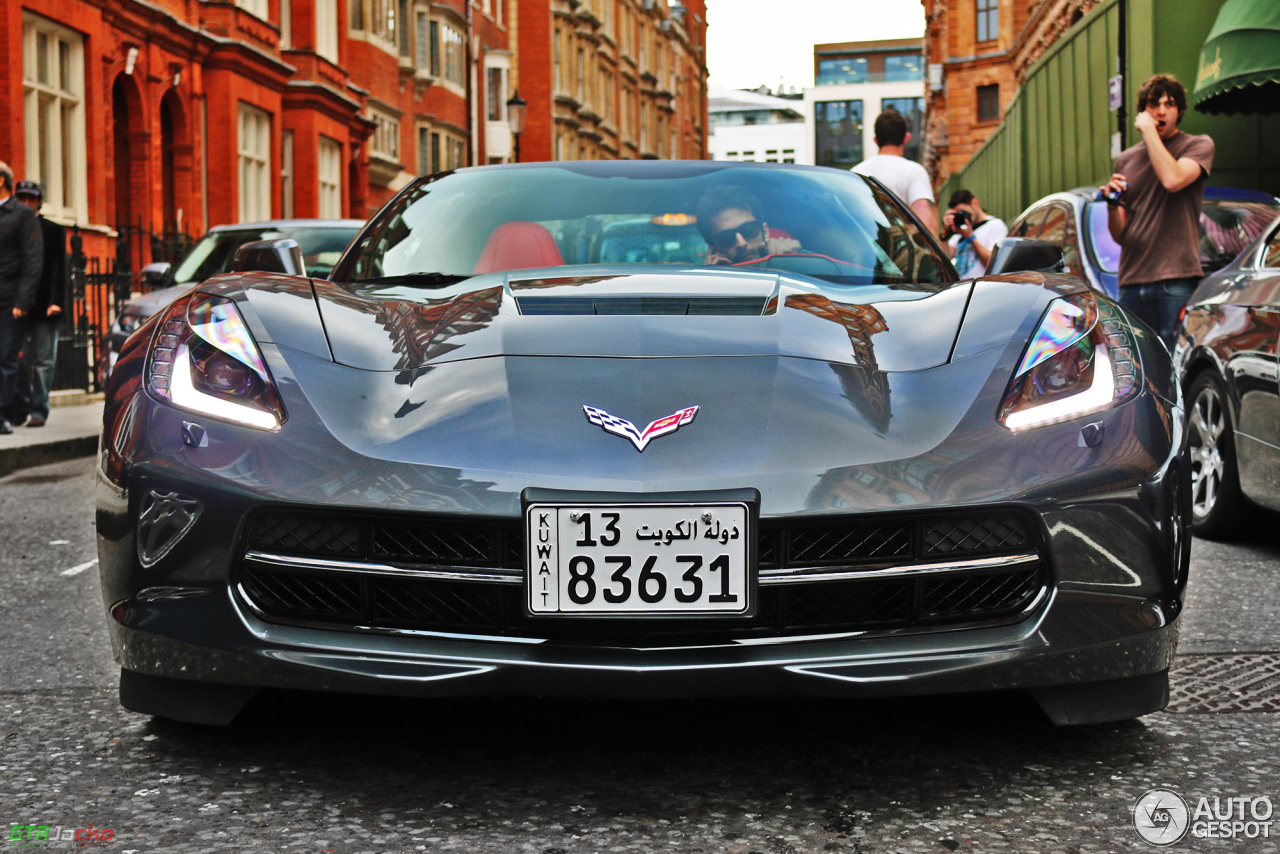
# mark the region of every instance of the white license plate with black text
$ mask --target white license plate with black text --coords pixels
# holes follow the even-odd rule
[[[750,612],[748,505],[740,503],[656,504],[529,505],[526,510],[527,536],[527,604],[531,614],[594,615],[736,615]]]

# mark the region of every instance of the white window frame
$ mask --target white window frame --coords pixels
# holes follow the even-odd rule
[[[315,0],[314,5],[315,27],[315,53],[335,64],[339,62],[338,34],[339,20],[337,0]]]
[[[486,109],[485,140],[485,155],[487,163],[496,158],[504,162],[510,161],[513,155],[513,141],[506,102],[510,96],[510,56],[504,53],[490,53],[485,56],[484,65],[486,108],[491,108],[496,108],[497,119],[489,118],[490,113]],[[497,74],[500,78],[496,97],[491,94],[490,80],[492,74]]]
[[[44,195],[44,212],[51,217],[83,222],[88,220],[87,189],[88,148],[86,139],[84,95],[85,85],[83,35],[35,15],[24,13],[22,21],[24,117],[26,160],[22,177],[40,181]],[[46,41],[46,67],[42,76],[39,67],[38,40],[42,34]]]
[[[369,118],[375,122],[375,129],[370,141],[369,152],[371,156],[376,157],[389,163],[399,163],[400,155],[400,119],[396,116],[369,104],[368,110]]]
[[[317,172],[318,176],[318,217],[330,219],[342,219],[342,145],[337,141],[321,135],[318,140]]]
[[[240,101],[237,139],[239,194],[239,222],[251,222],[271,219],[271,177],[270,173],[271,131],[271,115],[261,109]]]
[[[240,8],[256,16],[264,21],[268,21],[269,8],[269,4],[268,0],[236,0],[236,5]]]
[[[295,217],[294,160],[294,133],[290,130],[283,130],[282,135],[281,185],[282,204],[281,209],[281,216],[286,219],[291,219]]]

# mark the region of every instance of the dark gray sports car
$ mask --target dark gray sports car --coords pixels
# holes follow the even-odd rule
[[[856,174],[832,169],[735,163],[597,162],[480,167],[420,180],[406,188],[360,232],[327,281],[262,271],[213,277],[150,320],[126,345],[110,383],[101,448],[98,523],[102,587],[126,708],[184,721],[227,723],[259,687],[427,696],[509,694],[646,698],[774,694],[852,697],[1026,688],[1058,723],[1133,718],[1165,706],[1187,566],[1182,406],[1168,356],[1150,331],[1075,277],[1031,272],[960,281],[937,244],[889,192]],[[1034,241],[1011,241],[1004,264],[1049,269],[1062,258]],[[269,259],[290,271],[288,241],[244,247],[241,269]]]

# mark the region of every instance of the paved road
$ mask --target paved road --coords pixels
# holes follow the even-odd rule
[[[1195,674],[1207,671],[1274,673],[1280,647],[1273,625],[1274,603],[1280,600],[1280,548],[1263,536],[1238,546],[1196,542],[1180,664],[1183,709],[1124,724],[1077,729],[1052,729],[1029,702],[1013,697],[861,703],[800,701],[623,703],[456,701],[432,703],[366,698],[279,695],[255,704],[231,730],[179,726],[127,713],[118,707],[95,570],[91,503],[92,461],[82,460],[19,472],[0,482],[0,505],[7,541],[0,553],[0,603],[7,618],[0,625],[0,822],[112,832],[115,852],[343,852],[481,851],[574,854],[614,852],[1055,852],[1151,851],[1130,825],[1132,805],[1147,790],[1166,787],[1189,799],[1267,796],[1280,807],[1280,715],[1273,711],[1187,712],[1197,704],[1280,708],[1280,678],[1231,696]],[[1173,851],[1275,852],[1280,840],[1183,840]]]

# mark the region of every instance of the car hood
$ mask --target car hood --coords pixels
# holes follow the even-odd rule
[[[435,289],[386,286],[349,289],[330,282],[267,274],[218,277],[205,284],[222,284],[239,299],[256,340],[300,350],[361,371],[398,372],[497,356],[633,359],[762,356],[810,359],[890,373],[924,370],[1029,337],[1051,298],[1088,289],[1077,277],[1042,274],[1014,274],[941,286],[903,285],[838,286],[778,274],[693,268],[689,270],[567,276],[561,273],[477,276]]]
[[[274,366],[293,430],[324,429],[304,444],[318,449],[329,435],[364,458],[444,468],[499,480],[508,472],[551,486],[594,482],[601,488],[685,488],[704,483],[709,466],[728,484],[752,472],[775,471],[794,490],[835,466],[913,457],[941,444],[973,412],[985,432],[1021,346],[1055,293],[1085,288],[1076,278],[1047,283],[1044,276],[1011,276],[926,291],[884,287],[839,290],[784,276],[730,273],[674,277],[643,273],[595,278],[477,277],[429,299],[389,291],[352,293],[327,282],[314,282],[315,302],[296,284],[249,289],[246,316],[257,339],[275,347]],[[628,421],[639,434],[659,419],[697,408],[673,434],[657,436],[641,450],[621,426]],[[641,300],[626,307],[608,300]]]
[[[349,290],[324,281],[313,283],[331,357],[339,364],[370,371],[398,371],[491,356],[539,356],[627,358],[767,356],[809,358],[889,372],[923,370],[951,360],[975,289],[970,281],[949,286],[872,286],[840,287],[764,272],[723,271],[698,268],[688,270],[566,276],[561,272],[478,276],[444,288],[372,287]],[[1000,311],[1000,331],[1008,341],[1009,315],[1026,309],[1033,293]]]

